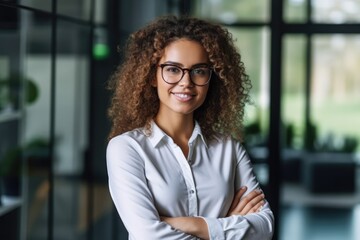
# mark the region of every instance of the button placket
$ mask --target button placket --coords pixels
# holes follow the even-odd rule
[[[187,159],[187,161],[189,164],[190,166],[193,162],[192,158],[193,152],[193,143],[189,143],[189,151]]]
[[[195,182],[193,176],[191,167],[189,164],[188,159],[186,159],[179,146],[174,143],[173,145],[173,149],[177,160],[182,169],[187,187],[188,191],[189,211],[189,216],[198,216],[197,195],[195,186]],[[190,146],[189,151],[189,156],[191,156],[192,149]]]

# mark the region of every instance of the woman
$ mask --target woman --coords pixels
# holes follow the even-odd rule
[[[271,239],[273,230],[273,215],[254,175],[250,161],[242,145],[242,127],[245,103],[249,100],[248,91],[251,85],[229,32],[220,26],[201,20],[193,18],[162,17],[131,35],[125,49],[125,59],[113,76],[111,88],[114,92],[109,112],[112,123],[112,127],[107,152],[107,162],[110,193],[121,218],[132,239]]]

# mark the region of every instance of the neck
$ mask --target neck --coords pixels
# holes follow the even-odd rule
[[[154,120],[159,127],[169,136],[173,139],[174,143],[176,143],[181,149],[185,157],[188,157],[189,149],[188,142],[190,138],[194,128],[194,120],[192,114],[188,115],[183,115],[176,117],[172,114],[164,116],[158,113]]]
[[[168,114],[165,116],[158,113],[155,117],[154,121],[155,121],[157,125],[177,143],[180,144],[180,142],[184,142],[185,140],[186,144],[190,138],[194,128],[194,121],[193,116],[192,114],[186,115],[181,115],[181,116],[174,114]]]

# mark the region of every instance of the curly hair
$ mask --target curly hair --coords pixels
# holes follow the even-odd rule
[[[212,139],[219,133],[227,135],[239,140],[243,140],[243,121],[245,104],[250,101],[249,92],[251,84],[248,76],[245,72],[245,68],[230,32],[221,26],[207,21],[191,17],[183,17],[167,16],[159,18],[143,28],[130,35],[124,50],[124,59],[110,78],[109,87],[113,94],[108,112],[112,125],[109,138],[140,127],[145,127],[148,133],[151,133],[150,123],[157,113],[159,108],[159,100],[155,86],[151,86],[152,80],[156,78],[157,65],[164,52],[164,50],[170,43],[182,38],[199,42],[207,53],[211,66],[214,70],[205,101],[194,113],[194,117],[199,123],[206,138]]]

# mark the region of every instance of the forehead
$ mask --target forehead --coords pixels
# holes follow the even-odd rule
[[[178,63],[185,66],[191,66],[195,64],[204,63],[208,63],[208,55],[202,45],[196,41],[192,40],[184,39],[181,39],[174,41],[165,47],[163,56],[160,60],[161,63],[169,61]]]

